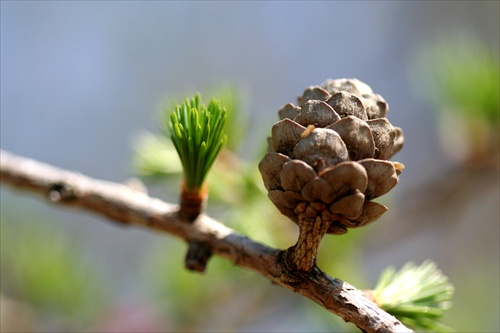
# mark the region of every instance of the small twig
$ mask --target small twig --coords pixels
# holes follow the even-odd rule
[[[189,189],[182,183],[180,195],[179,214],[180,218],[189,223],[193,223],[205,210],[208,194],[206,186],[204,186],[200,189],[197,188],[193,189]],[[207,264],[212,254],[211,249],[201,242],[193,240],[188,241],[188,249],[185,258],[185,268],[192,271],[203,272],[206,270]]]
[[[276,284],[298,293],[314,301],[329,311],[352,323],[365,332],[412,332],[394,317],[381,309],[374,303],[365,297],[362,291],[338,279],[330,277],[316,267],[303,279],[298,283],[290,282],[288,277],[283,274],[283,251],[265,246],[237,233],[203,214],[192,223],[187,223],[178,216],[178,206],[151,197],[121,184],[97,180],[72,172],[60,169],[32,160],[16,156],[4,151],[0,151],[0,178],[2,183],[40,195],[55,203],[80,208],[100,215],[125,225],[133,224],[169,233],[181,238],[188,242],[195,241],[206,245],[214,254],[225,258],[237,265],[257,272]]]
[[[190,241],[188,245],[188,250],[186,254],[185,261],[185,266],[188,270],[200,272],[205,272],[208,262],[212,255],[211,248],[203,243],[195,241]]]

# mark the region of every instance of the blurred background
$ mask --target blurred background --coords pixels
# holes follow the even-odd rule
[[[395,158],[406,166],[397,187],[381,199],[390,209],[377,223],[340,237],[327,236],[320,250],[319,266],[330,274],[363,289],[373,288],[381,271],[390,264],[399,267],[408,261],[434,260],[455,286],[454,304],[443,321],[460,332],[499,332],[499,292],[499,79],[500,1],[280,2],[123,2],[1,1],[1,149],[101,179],[124,183],[132,177],[141,177],[152,195],[177,203],[178,167],[176,157],[171,158],[159,137],[158,116],[164,105],[200,91],[206,97],[219,94],[234,110],[229,133],[245,135],[230,137],[230,149],[239,162],[216,166],[211,179],[210,214],[260,242],[285,249],[296,241],[296,227],[279,215],[263,193],[256,167],[266,148],[266,138],[281,106],[296,99],[307,86],[320,84],[329,78],[357,78],[367,83],[390,103],[389,121],[405,131],[405,147]],[[271,284],[267,280],[214,257],[204,275],[187,272],[182,266],[186,245],[171,237],[136,228],[121,228],[89,214],[49,205],[39,199],[1,186],[1,331],[48,332],[285,331],[357,331],[310,301]],[[171,161],[164,173],[158,172],[156,159]]]

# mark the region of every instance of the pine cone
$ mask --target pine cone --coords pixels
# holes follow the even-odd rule
[[[393,127],[387,119],[388,105],[381,95],[375,94],[369,86],[356,79],[327,80],[320,86],[309,86],[298,99],[298,107],[291,103],[284,105],[279,111],[280,120],[272,127],[272,135],[269,139],[269,150],[259,164],[259,168],[270,199],[280,211],[300,226],[299,215],[309,208],[309,216],[320,216],[324,224],[328,224],[325,232],[333,234],[342,234],[347,232],[347,228],[355,228],[363,226],[376,220],[386,211],[386,207],[371,200],[389,192],[396,185],[400,173],[404,167],[400,163],[387,161],[402,148],[404,140],[402,130],[397,127]]]

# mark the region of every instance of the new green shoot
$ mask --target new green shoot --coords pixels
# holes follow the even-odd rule
[[[193,190],[197,190],[201,189],[206,176],[213,163],[227,141],[227,137],[223,132],[226,119],[226,110],[221,106],[219,101],[212,99],[207,106],[202,104],[200,94],[196,94],[193,98],[187,99],[180,105],[176,105],[174,110],[170,115],[168,126],[171,139],[180,158],[183,168],[185,186],[189,189]]]

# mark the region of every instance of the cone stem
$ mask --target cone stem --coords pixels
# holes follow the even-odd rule
[[[311,271],[315,264],[316,260],[316,256],[321,240],[326,233],[330,224],[330,213],[322,203],[313,203],[307,204],[305,203],[296,208],[299,212],[299,237],[297,243],[292,247],[287,250],[287,256],[286,260],[289,268],[302,275]]]

